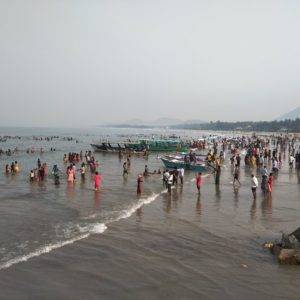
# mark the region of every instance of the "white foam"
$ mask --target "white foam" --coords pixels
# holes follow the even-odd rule
[[[82,233],[99,234],[103,233],[107,228],[105,224],[103,223],[95,223],[93,224],[89,224],[85,226],[78,226],[79,231]]]
[[[48,253],[54,250],[65,246],[86,238],[93,234],[100,234],[104,232],[107,228],[106,224],[101,223],[91,223],[93,224],[88,224],[84,226],[76,226],[82,234],[74,238],[69,239],[64,241],[60,241],[53,244],[48,244],[39,248],[35,251],[23,256],[21,256],[11,259],[4,263],[0,265],[0,270],[6,269],[16,264],[27,261],[32,258]],[[113,219],[106,223],[112,223],[118,221],[122,219],[128,218],[136,211],[144,205],[149,204],[155,200],[160,194],[154,194],[147,198],[141,199],[138,202],[127,209],[123,210],[117,218]]]
[[[144,205],[150,204],[152,202],[161,194],[153,194],[153,195],[149,197],[144,199],[140,199],[137,203],[126,209],[121,212],[119,216],[115,219],[111,220],[109,223],[115,222],[120,220],[123,219],[128,218],[136,211]]]
[[[64,241],[61,241],[54,244],[49,244],[41,247],[37,249],[37,250],[26,255],[17,257],[10,260],[0,265],[0,270],[6,269],[12,266],[21,262],[24,262],[32,258],[51,252],[51,251],[73,243],[89,236],[91,234],[86,234],[82,235],[75,238]]]
[[[37,250],[26,255],[17,257],[10,260],[0,265],[0,270],[6,269],[12,266],[21,262],[24,262],[32,258],[40,256],[40,255],[48,253],[54,250],[65,246],[86,238],[90,236],[92,234],[99,234],[104,232],[107,228],[105,224],[101,223],[96,223],[94,224],[90,224],[89,226],[81,227],[81,232],[85,232],[85,233],[74,238],[63,241],[60,241],[53,244],[48,244],[37,249]]]

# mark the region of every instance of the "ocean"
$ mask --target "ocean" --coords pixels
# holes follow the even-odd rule
[[[286,159],[275,183],[272,198],[267,199],[258,191],[257,199],[253,200],[250,180],[251,170],[243,166],[241,172],[241,187],[235,190],[232,185],[232,174],[228,154],[222,171],[220,188],[215,187],[213,175],[206,176],[199,196],[196,191],[193,173],[186,172],[184,185],[173,189],[171,195],[166,194],[160,175],[152,175],[144,180],[144,192],[139,198],[136,194],[136,181],[138,174],[142,172],[147,164],[151,172],[163,167],[158,154],[152,154],[148,157],[133,156],[128,178],[122,177],[122,167],[124,160],[113,154],[94,154],[100,165],[99,170],[103,177],[103,190],[95,193],[90,176],[83,184],[79,178],[74,185],[68,184],[63,174],[60,185],[56,186],[51,175],[42,183],[29,183],[29,173],[36,165],[37,159],[47,163],[50,170],[55,163],[64,174],[66,169],[63,159],[64,153],[91,150],[90,144],[104,138],[113,141],[140,136],[167,135],[174,134],[185,138],[198,137],[204,132],[188,131],[95,128],[83,129],[0,128],[0,136],[7,135],[20,136],[20,139],[11,139],[0,143],[0,149],[13,149],[18,146],[19,151],[11,156],[1,155],[0,162],[2,171],[0,175],[0,299],[211,299],[254,299],[283,299],[299,299],[300,270],[298,266],[280,266],[267,250],[263,249],[262,244],[280,237],[281,231],[290,232],[299,227],[300,203],[300,177],[295,170],[289,170]],[[20,175],[4,175],[4,165],[17,160],[21,168]],[[60,136],[52,141],[35,141],[33,136]],[[26,149],[34,146],[37,151],[32,154],[26,153]],[[38,151],[41,147],[46,151],[42,155]]]

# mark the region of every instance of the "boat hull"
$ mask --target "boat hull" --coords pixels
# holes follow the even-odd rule
[[[209,172],[210,169],[208,167],[201,165],[195,165],[187,163],[181,162],[182,161],[175,162],[162,158],[161,159],[167,169],[177,169],[181,168],[194,172],[198,172],[205,173]]]

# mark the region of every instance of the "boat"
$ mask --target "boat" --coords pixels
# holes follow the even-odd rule
[[[187,151],[188,146],[179,140],[165,139],[141,139],[137,141],[127,141],[123,143],[112,144],[109,142],[103,142],[99,144],[90,144],[96,152],[117,152],[121,151],[134,152],[142,153],[146,151],[153,152],[180,152]]]
[[[103,142],[100,144],[91,144],[91,145],[95,152],[112,153],[120,153],[137,154],[141,154],[146,155],[144,154],[148,151],[147,150],[145,147],[141,147],[140,145],[135,146],[128,143],[129,144],[122,144],[116,143],[118,144],[112,144],[108,142]]]
[[[161,159],[167,169],[176,169],[183,168],[183,169],[191,171],[196,172],[206,173],[211,171],[211,167],[208,164],[204,163],[198,163],[200,162],[194,163],[187,163],[183,160],[175,159],[167,159],[166,157],[162,157]]]
[[[141,145],[142,145],[147,148],[150,152],[183,152],[188,150],[188,146],[181,141],[182,140],[164,139],[144,139],[139,141]]]

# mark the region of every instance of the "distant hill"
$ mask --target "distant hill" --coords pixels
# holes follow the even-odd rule
[[[300,118],[300,105],[299,107],[291,111],[290,112],[283,115],[276,119],[276,120],[281,121],[279,120],[284,120],[288,119],[295,120],[295,119]]]
[[[185,124],[203,124],[208,122],[202,120],[190,119],[192,120],[188,120],[183,123]]]
[[[182,123],[182,120],[178,119],[168,118],[159,118],[153,121],[154,122],[149,122],[149,124],[156,126],[164,126],[162,127],[170,126]]]
[[[167,118],[159,118],[155,120],[151,121],[145,121],[135,118],[137,119],[131,119],[121,123],[110,124],[106,123],[101,126],[122,127],[127,127],[134,128],[132,127],[141,128],[149,128],[154,127],[158,128],[171,127],[184,124],[201,124],[205,123],[205,122],[198,120],[191,120],[183,121],[179,119]]]

